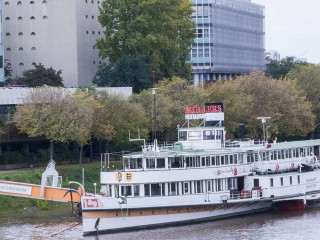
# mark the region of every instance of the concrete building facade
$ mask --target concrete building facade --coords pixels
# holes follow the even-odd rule
[[[101,5],[101,1],[97,0],[3,0],[3,15],[4,59],[5,64],[11,67],[12,71],[12,77],[20,76],[24,70],[32,69],[34,63],[41,63],[46,67],[52,67],[57,70],[62,70],[63,82],[65,86],[70,87],[86,86],[92,81],[98,67],[102,60],[99,58],[98,49],[93,48],[97,39],[103,36],[103,29],[98,21],[99,11],[98,7]]]
[[[254,3],[249,0],[191,0],[194,4],[194,12],[191,17],[196,24],[197,37],[194,44],[191,49],[190,58],[193,65],[193,79],[195,85],[202,84],[206,81],[224,78],[230,78],[236,75],[249,73],[253,71],[265,71],[265,59],[264,55],[265,49],[264,8],[265,7]]]
[[[3,40],[2,23],[2,0],[0,0],[0,82],[4,80],[4,66],[3,49]]]

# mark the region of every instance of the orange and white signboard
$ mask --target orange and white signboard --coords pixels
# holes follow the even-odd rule
[[[32,194],[32,187],[18,185],[8,184],[0,183],[0,192],[11,193],[19,194],[30,195]]]

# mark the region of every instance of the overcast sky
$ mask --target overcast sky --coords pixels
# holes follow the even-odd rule
[[[281,53],[281,58],[288,56],[295,56],[301,58],[307,58],[308,62],[315,63],[320,63],[320,0],[251,0],[251,1],[265,6],[265,12],[266,50],[276,50]]]

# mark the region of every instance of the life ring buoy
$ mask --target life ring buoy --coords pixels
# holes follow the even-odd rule
[[[276,169],[278,172],[279,168],[279,164],[276,165]]]
[[[234,168],[234,175],[237,175],[237,168]]]
[[[292,170],[294,167],[294,163],[292,161],[291,166]]]
[[[244,188],[241,192],[241,197],[243,198],[245,193]]]

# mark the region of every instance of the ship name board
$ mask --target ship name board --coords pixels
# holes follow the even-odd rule
[[[13,193],[18,194],[31,195],[32,189],[32,187],[24,186],[9,184],[4,184],[0,183],[0,192]]]
[[[185,107],[185,114],[196,114],[213,113],[218,113],[223,112],[223,105],[221,104],[209,104],[211,105],[201,106],[194,105],[191,107]]]

